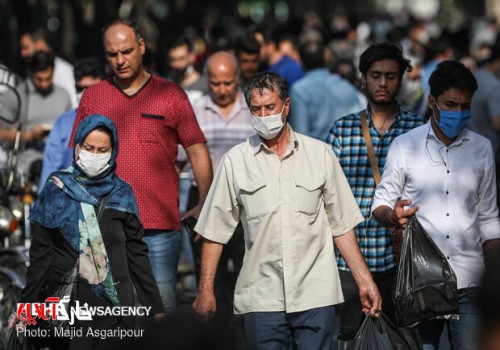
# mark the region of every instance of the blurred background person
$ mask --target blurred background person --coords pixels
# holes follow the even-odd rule
[[[412,69],[403,76],[400,89],[398,96],[398,101],[402,109],[420,116],[427,117],[429,113],[428,103],[427,99],[429,94],[423,87],[422,78],[422,69],[421,60],[416,56],[407,56],[411,63]]]
[[[71,165],[73,157],[72,151],[69,147],[70,138],[76,114],[76,109],[72,109],[58,117],[51,130],[45,146],[40,182],[38,191],[41,191],[49,175],[54,171],[65,169]],[[79,101],[84,90],[88,87],[100,82],[105,76],[104,66],[101,60],[95,57],[89,57],[75,61],[74,69],[75,81],[75,88],[77,92],[77,100]]]
[[[497,190],[500,188],[500,78],[500,46],[491,47],[490,54],[482,63],[479,69],[473,72],[478,84],[478,88],[474,95],[471,106],[471,118],[467,127],[490,140],[492,144],[495,156],[496,168]],[[500,201],[500,198],[496,198]]]
[[[411,17],[408,24],[407,29],[406,35],[400,43],[406,55],[411,56],[418,58],[422,62],[425,58],[426,48],[429,43],[431,36],[429,30],[425,21],[416,19],[413,17]]]
[[[37,51],[30,60],[30,77],[27,82],[28,98],[27,116],[23,129],[22,137],[24,142],[24,149],[20,155],[19,159],[19,163],[22,173],[27,174],[31,182],[38,184],[41,171],[44,147],[49,133],[58,116],[71,109],[71,103],[70,98],[66,90],[53,83],[54,57],[52,53],[44,51]]]
[[[500,46],[496,46],[491,48],[490,56],[483,61],[478,70],[473,73],[478,83],[478,89],[474,95],[471,107],[471,119],[468,125],[470,129],[484,136],[490,140],[493,146],[497,161],[500,161],[500,68]]]
[[[286,79],[289,88],[299,79],[305,74],[299,63],[279,50],[279,39],[277,29],[270,25],[259,27],[254,33],[255,37],[260,44],[260,57],[261,63],[266,71],[271,72],[278,73]]]
[[[33,56],[36,51],[42,51],[54,54],[54,68],[53,79],[54,83],[64,88],[70,96],[72,108],[76,108],[77,104],[73,66],[68,62],[55,54],[51,39],[46,29],[41,27],[36,27],[36,28],[22,32],[19,39],[20,53],[21,57],[27,63],[28,67]]]
[[[185,36],[180,36],[173,40],[168,47],[167,52],[168,62],[170,70],[167,76],[169,78],[180,85],[184,89],[192,104],[194,102],[208,92],[207,86],[208,86],[206,77],[198,72],[194,67],[195,55],[190,40]]]
[[[23,90],[24,82],[22,78],[16,74],[9,68],[0,63],[0,81],[3,85],[0,85],[0,168],[0,182],[3,186],[5,184],[4,180],[8,179],[10,168],[10,162],[12,158],[12,152],[14,148],[16,135],[16,129],[20,122],[21,106],[20,96],[16,96],[16,92]]]
[[[236,43],[235,48],[235,53],[238,60],[239,69],[240,73],[239,76],[240,86],[243,87],[246,83],[249,80],[257,73],[259,72],[259,60],[260,44],[254,36],[250,35],[246,35],[239,38]]]
[[[336,74],[331,74],[324,63],[325,47],[322,42],[315,41],[303,44],[300,48],[300,57],[306,74],[293,85],[290,91],[290,96],[292,101],[289,122],[295,131],[315,138],[325,142],[328,131],[336,120],[343,116],[357,111],[363,108],[359,101],[356,88],[350,83]]]
[[[460,58],[459,61],[460,62],[470,70],[474,73],[478,68],[478,64],[475,58],[471,56],[464,56]]]
[[[301,57],[299,51],[299,46],[298,39],[294,34],[286,33],[278,37],[278,49],[282,54],[287,56],[291,58],[297,62],[297,63],[301,64]]]
[[[454,49],[449,39],[444,35],[440,36],[442,37],[435,38],[430,41],[427,47],[425,62],[422,71],[422,82],[423,86],[427,93],[430,93],[430,87],[428,82],[431,74],[433,73],[438,64],[442,61],[449,60],[453,60],[455,55]]]

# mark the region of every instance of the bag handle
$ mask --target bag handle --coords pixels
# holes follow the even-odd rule
[[[372,170],[375,183],[377,187],[381,180],[381,176],[380,171],[374,151],[371,137],[368,126],[367,117],[364,109],[361,113],[361,122],[363,134],[367,149],[369,159]]]
[[[101,217],[104,210],[104,209],[109,197],[109,193],[102,198],[100,203],[96,215],[97,213],[97,220],[99,221]]]

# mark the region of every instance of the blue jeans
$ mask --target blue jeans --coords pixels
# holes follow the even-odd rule
[[[243,315],[246,343],[247,350],[283,350],[292,349],[303,350],[307,349],[322,350],[332,350],[333,340],[333,327],[335,311],[334,306],[327,306],[294,313],[276,312],[254,312]]]
[[[479,311],[477,306],[478,288],[471,288],[469,289],[460,289],[458,293],[459,309],[460,320],[434,320],[423,322],[418,326],[420,333],[424,350],[434,350],[439,348],[439,343],[443,327],[447,326],[448,333],[451,349],[456,350],[478,350],[481,328]]]
[[[149,252],[149,258],[151,263],[152,271],[157,283],[166,313],[172,310],[176,305],[176,296],[177,270],[182,240],[181,231],[175,231],[167,232],[155,230],[145,230],[143,239],[148,246]]]

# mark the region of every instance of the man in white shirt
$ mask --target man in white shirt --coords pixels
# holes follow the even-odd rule
[[[256,75],[245,86],[245,99],[252,115],[252,125],[257,133],[225,154],[221,162],[195,229],[204,238],[199,293],[192,307],[204,318],[212,317],[217,308],[213,290],[214,275],[223,247],[230,239],[238,222],[242,223],[245,236],[245,258],[235,289],[234,308],[235,314],[243,314],[247,349],[287,349],[293,345],[295,349],[331,350],[333,336],[334,305],[343,302],[342,292],[334,255],[334,243],[346,258],[359,288],[363,310],[374,316],[381,307],[381,298],[359,249],[353,229],[363,219],[341,168],[330,147],[323,142],[294,132],[285,121],[291,105],[285,79],[277,73],[264,72]]]
[[[373,216],[385,227],[397,229],[405,226],[408,217],[416,213],[418,219],[448,260],[457,276],[460,320],[437,320],[422,322],[419,327],[425,350],[438,348],[440,336],[446,322],[448,326],[452,349],[477,349],[480,330],[479,316],[476,304],[478,289],[484,269],[484,257],[499,243],[500,227],[496,197],[495,166],[492,145],[487,139],[465,128],[470,118],[470,109],[472,97],[477,88],[476,78],[463,64],[453,61],[442,61],[432,74],[429,80],[431,90],[428,102],[433,114],[428,123],[396,138],[390,148],[380,184],[377,188],[372,208]]]

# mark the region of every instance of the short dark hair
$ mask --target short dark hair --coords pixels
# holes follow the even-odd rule
[[[101,79],[105,77],[105,73],[104,66],[102,62],[99,58],[95,57],[87,57],[85,58],[79,59],[74,62],[74,73],[75,81],[81,80],[83,78],[89,76],[96,78],[101,78]]]
[[[438,64],[436,68],[429,78],[430,94],[436,98],[446,91],[451,88],[456,88],[462,91],[468,91],[473,95],[478,87],[476,79],[471,71],[461,63],[457,61],[443,61]]]
[[[449,39],[443,33],[443,35],[437,38],[435,38],[431,39],[427,46],[426,55],[432,58],[438,55],[441,55],[446,53],[449,49],[451,45],[451,43]]]
[[[33,56],[30,62],[29,66],[31,73],[40,72],[40,71],[44,71],[49,68],[54,68],[54,56],[51,52],[41,51],[36,51],[33,55]]]
[[[286,79],[282,76],[276,73],[272,72],[262,72],[257,74],[248,81],[244,87],[243,91],[244,93],[247,105],[250,106],[250,103],[252,92],[257,89],[261,93],[265,89],[277,92],[282,102],[284,103],[288,97],[288,89]]]
[[[235,49],[236,55],[239,55],[240,53],[259,54],[260,50],[260,44],[257,40],[254,35],[245,35],[247,36],[240,37],[238,41],[236,42]]]
[[[29,35],[32,41],[36,42],[34,41],[42,40],[51,48],[53,48],[53,40],[50,36],[49,33],[45,27],[36,25],[21,32],[21,35]]]
[[[279,36],[278,31],[275,25],[269,23],[265,23],[258,26],[254,29],[253,33],[261,33],[262,35],[263,40],[265,44],[274,43],[277,47],[278,43],[278,38]]]
[[[317,68],[325,67],[325,63],[324,56],[325,47],[323,43],[315,41],[311,41],[303,44],[299,46],[299,52],[302,64],[306,70],[311,70]]]
[[[387,42],[384,42],[371,45],[364,51],[360,57],[359,65],[359,69],[362,74],[366,75],[371,65],[375,62],[386,59],[390,59],[396,61],[399,66],[399,70],[400,78],[401,80],[405,71],[411,71],[412,68],[410,64],[410,60],[406,59],[403,55],[403,52],[401,46],[393,43]]]
[[[333,72],[338,74],[343,78],[354,84],[356,80],[356,69],[354,64],[352,60],[342,58],[344,59],[340,59],[334,63]]]
[[[117,19],[105,25],[101,30],[101,31],[103,38],[109,28],[111,27],[119,24],[124,25],[132,29],[133,29],[134,34],[137,41],[140,41],[142,38],[142,36],[140,28],[137,22],[133,20],[129,19]]]
[[[168,43],[167,50],[167,52],[173,49],[183,46],[187,46],[189,52],[193,51],[193,46],[191,41],[189,40],[187,36],[183,35],[176,37]]]

